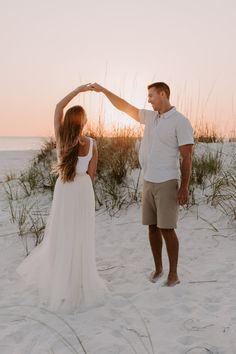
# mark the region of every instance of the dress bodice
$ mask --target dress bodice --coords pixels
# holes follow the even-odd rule
[[[76,168],[76,173],[78,174],[82,174],[87,172],[89,163],[91,159],[93,154],[92,155],[93,149],[93,140],[90,136],[89,138],[89,150],[87,155],[83,156],[78,156],[78,160]]]

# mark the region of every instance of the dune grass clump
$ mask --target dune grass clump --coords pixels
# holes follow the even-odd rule
[[[33,164],[25,171],[21,172],[20,177],[19,175],[18,181],[20,185],[26,196],[29,196],[36,191],[41,181],[41,175],[38,166]]]
[[[224,172],[219,176],[217,176],[212,185],[212,192],[208,199],[214,207],[220,206],[225,215],[226,215],[231,219],[235,221],[236,219],[236,174],[234,170]]]
[[[38,168],[38,173],[40,177],[40,181],[41,187],[44,191],[48,189],[51,193],[52,196],[54,194],[53,193],[56,181],[58,176],[53,171],[53,169],[55,165],[57,160],[56,149],[56,144],[55,139],[51,137],[47,140],[45,140],[43,144],[41,149],[34,159],[33,162],[33,166],[37,168]]]
[[[42,145],[41,149],[38,153],[35,159],[36,162],[38,163],[42,162],[43,164],[47,164],[51,161],[54,161],[55,156],[54,152],[56,148],[56,143],[54,138],[52,137],[48,138],[50,139],[45,139]]]
[[[106,177],[106,178],[113,179],[119,185],[123,182],[128,173],[130,173],[133,168],[139,168],[137,153],[135,149],[136,138],[123,136],[116,136],[118,137],[106,138],[101,138],[97,140],[99,155],[97,173],[98,179]]]
[[[30,248],[31,248],[28,244],[28,238],[32,239],[31,240],[31,244],[35,246],[39,244],[42,240],[46,223],[46,219],[48,216],[48,212],[43,212],[44,206],[45,198],[42,200],[38,199],[38,189],[33,189],[32,192],[28,193],[27,194],[25,190],[26,184],[22,185],[20,179],[15,179],[4,183],[4,188],[6,195],[9,207],[10,213],[10,221],[16,225],[16,232],[20,237],[24,246],[27,256],[30,252]]]
[[[138,190],[139,172],[136,177],[131,171],[136,170],[140,171],[136,146],[137,138],[131,130],[126,129],[121,131],[114,131],[112,137],[97,137],[97,144],[99,153],[97,171],[97,177],[95,185],[95,192],[97,208],[104,206],[109,213],[113,215],[119,210],[130,205],[131,203],[136,202],[140,199],[138,195]]]
[[[195,126],[194,131],[194,138],[196,142],[209,143],[223,143],[224,139],[223,137],[217,130],[214,126],[211,126],[207,124],[204,124],[199,127],[200,126]]]
[[[28,244],[28,237],[31,237],[31,244],[37,245],[42,241],[53,192],[56,179],[56,176],[51,173],[52,167],[55,161],[55,144],[51,138],[49,141],[44,143],[41,150],[31,162],[30,166],[26,169],[20,172],[19,176],[8,174],[3,185],[9,206],[10,212],[10,221],[16,225],[18,234],[21,238],[27,254],[30,252],[30,247]],[[44,203],[49,206],[45,209]]]
[[[207,151],[202,154],[198,155],[195,151],[193,154],[192,167],[192,172],[190,184],[194,185],[199,186],[203,189],[205,188],[206,182],[208,179],[217,174],[222,170],[223,162],[222,153],[222,149],[218,149],[214,152]]]
[[[194,149],[192,160],[192,173],[190,178],[189,195],[189,199],[188,206],[195,205],[196,203],[196,197],[195,195],[196,189],[200,189],[204,191],[207,185],[211,185],[212,181],[215,177],[217,175],[222,171],[223,167],[223,163],[222,146],[215,151],[211,151],[207,150],[201,153],[196,151],[197,149],[197,144]]]

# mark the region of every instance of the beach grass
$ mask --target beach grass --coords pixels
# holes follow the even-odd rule
[[[128,208],[132,203],[141,203],[141,170],[138,160],[138,155],[141,133],[129,128],[114,129],[111,137],[101,133],[103,129],[99,127],[94,130],[89,129],[86,134],[96,139],[99,153],[97,171],[97,177],[94,186],[96,206],[96,210],[104,210],[111,216],[115,216],[123,209]],[[35,246],[42,241],[47,217],[49,212],[55,184],[58,176],[52,172],[57,160],[55,139],[51,138],[44,141],[41,149],[34,158],[28,168],[20,173],[18,177],[12,174],[7,174],[4,185],[5,193],[8,202],[11,221],[17,225],[19,237],[33,236]],[[196,191],[208,189],[207,200],[212,206],[221,208],[225,214],[236,221],[236,193],[236,183],[235,168],[226,171],[223,167],[224,163],[224,156],[222,152],[223,144],[221,138],[217,139],[209,135],[209,129],[200,133],[196,142],[193,157],[193,164],[190,185],[190,195],[189,206],[196,204]],[[211,151],[207,148],[214,141],[216,148]],[[205,147],[199,154],[198,147]],[[26,241],[26,253],[30,252]]]

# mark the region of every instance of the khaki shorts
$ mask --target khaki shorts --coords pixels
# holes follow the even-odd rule
[[[178,206],[177,196],[179,187],[179,182],[177,179],[173,179],[160,183],[155,183],[144,181],[143,185],[142,202],[142,221],[143,225],[156,225],[160,228],[167,229],[171,229],[176,228],[177,224],[179,204]]]

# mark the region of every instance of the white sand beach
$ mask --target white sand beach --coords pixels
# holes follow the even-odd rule
[[[70,315],[60,315],[38,306],[37,295],[33,290],[26,289],[15,271],[26,254],[20,237],[15,233],[16,227],[9,220],[9,211],[1,182],[0,185],[0,354],[64,354],[75,353],[104,354],[210,354],[236,354],[236,224],[223,214],[220,208],[206,203],[207,188],[203,194],[198,190],[197,203],[188,209],[181,209],[177,232],[180,242],[179,270],[180,284],[171,288],[162,286],[168,271],[168,260],[164,246],[164,276],[155,284],[149,282],[148,277],[153,268],[153,263],[147,235],[147,228],[141,225],[141,210],[139,205],[132,206],[126,211],[122,211],[117,217],[111,218],[105,211],[99,210],[96,216],[96,239],[97,263],[100,274],[108,283],[110,294],[105,304]],[[32,152],[0,152],[1,174],[2,179],[6,169],[20,170],[32,157]],[[236,145],[224,144],[223,151],[226,161],[230,164],[235,153]]]

